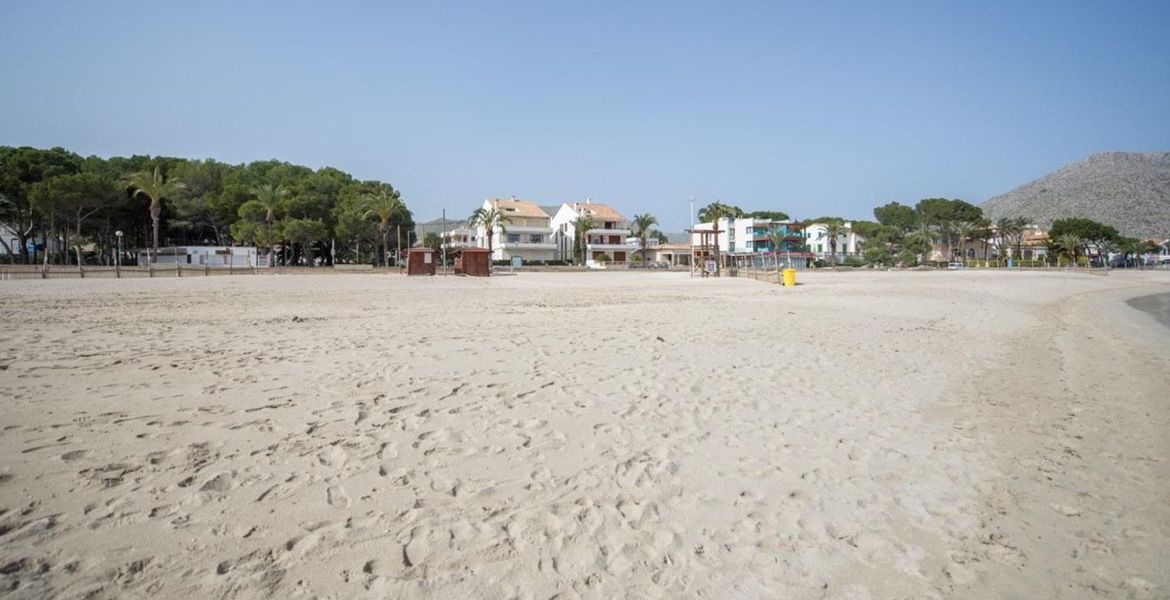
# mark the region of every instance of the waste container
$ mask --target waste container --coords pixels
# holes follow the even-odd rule
[[[786,287],[796,286],[796,270],[794,269],[788,268],[783,270],[782,274],[783,276],[783,285]]]

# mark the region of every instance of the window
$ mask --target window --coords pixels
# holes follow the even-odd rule
[[[543,235],[530,235],[529,243],[538,244],[543,243]]]
[[[520,234],[507,234],[506,239],[507,243],[520,243]]]

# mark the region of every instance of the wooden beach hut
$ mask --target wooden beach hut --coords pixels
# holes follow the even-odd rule
[[[490,276],[491,265],[490,252],[484,248],[464,248],[460,253],[458,260],[457,271],[468,276],[486,277]]]
[[[408,250],[407,271],[407,276],[424,275],[430,275],[432,276],[436,274],[436,263],[433,249],[425,247],[413,247]]]

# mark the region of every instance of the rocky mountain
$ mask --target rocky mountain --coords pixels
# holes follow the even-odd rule
[[[1164,239],[1170,236],[1170,152],[1133,153],[1125,152],[1112,152],[1092,155],[1008,192],[990,199],[981,205],[986,215],[993,220],[1003,217],[1023,216],[1046,228],[1055,219],[1067,217],[1083,217],[1114,226],[1123,234],[1131,237]]]

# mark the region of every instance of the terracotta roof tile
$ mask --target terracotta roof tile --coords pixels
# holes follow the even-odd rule
[[[550,216],[533,202],[517,199],[488,199],[504,216],[508,216],[528,218],[547,218]]]

